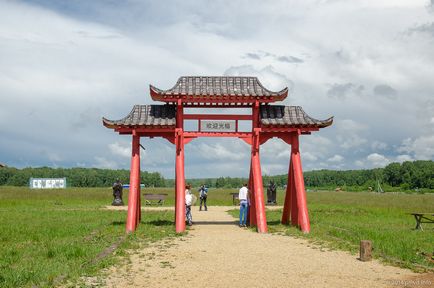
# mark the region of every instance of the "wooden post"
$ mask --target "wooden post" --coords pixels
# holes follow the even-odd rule
[[[176,129],[176,161],[176,207],[175,224],[175,228],[177,233],[181,233],[185,231],[185,190],[184,161],[184,143],[182,129]]]
[[[177,233],[181,233],[185,231],[185,184],[184,161],[184,146],[183,123],[184,119],[183,108],[183,104],[181,99],[178,99],[177,104],[176,118],[175,141],[176,150],[175,177],[175,185],[176,189],[175,194],[175,228]]]
[[[294,176],[294,167],[292,162],[292,158],[291,156],[290,165],[290,173],[288,176],[290,180],[290,208],[291,225],[295,226],[299,226],[298,218],[299,210],[297,202],[297,198],[296,189],[294,181],[295,181]]]
[[[255,202],[257,229],[259,233],[267,233],[267,226],[265,208],[263,186],[262,175],[260,163],[259,148],[259,132],[255,130],[255,135],[253,136],[252,151],[252,167],[254,187],[254,200]]]
[[[132,140],[132,153],[130,175],[130,182],[128,203],[128,207],[126,228],[126,232],[129,233],[133,232],[136,230],[138,223],[138,206],[140,190],[140,138],[134,129]]]
[[[361,240],[360,243],[360,260],[365,262],[366,261],[370,261],[372,258],[372,242],[369,240]]]
[[[255,200],[254,191],[255,191],[254,186],[253,176],[252,163],[252,159],[250,162],[250,170],[248,186],[249,191],[249,195],[250,203],[248,216],[249,218],[249,226],[255,226],[257,225],[256,216]]]
[[[294,135],[291,154],[291,158],[293,166],[293,173],[295,188],[296,200],[298,211],[298,224],[303,233],[310,233],[310,224],[307,207],[306,194],[304,183],[301,160],[300,156],[299,147],[298,134]]]
[[[290,157],[290,159],[288,173],[287,184],[285,196],[284,204],[281,221],[282,224],[289,224],[290,215],[291,209],[291,199],[293,191],[292,187],[293,181],[292,176],[291,178],[292,172],[292,162]]]
[[[252,127],[251,150],[252,184],[253,188],[251,192],[252,192],[252,206],[254,210],[252,215],[255,215],[254,220],[257,227],[257,231],[260,233],[267,233],[267,227],[263,189],[262,174],[261,170],[259,153],[260,143],[260,133],[261,129],[260,127],[259,110],[260,108],[259,101],[255,101],[255,103],[252,108]]]
[[[140,182],[142,181],[139,181],[138,187],[139,186],[137,197],[137,218],[136,227],[140,224],[141,218],[141,191]],[[138,178],[140,179],[140,177]]]

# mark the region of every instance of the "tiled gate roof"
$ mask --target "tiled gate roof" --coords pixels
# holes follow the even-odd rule
[[[114,128],[117,126],[175,126],[176,122],[176,107],[173,105],[134,105],[132,111],[125,117],[119,120],[109,120],[103,117],[103,125],[109,128]]]
[[[176,105],[135,105],[130,113],[125,117],[119,120],[109,120],[103,117],[103,125],[109,128],[114,128],[120,126],[175,126],[176,124]],[[303,127],[314,127],[323,128],[331,125],[333,121],[333,117],[323,120],[318,120],[311,117],[305,113],[303,109],[299,106],[263,105],[260,110],[260,120],[262,125],[267,126]]]
[[[175,99],[182,99],[189,102],[210,103],[224,99],[232,101],[235,103],[250,103],[258,99],[261,102],[271,102],[284,100],[287,96],[288,92],[288,87],[278,92],[271,91],[265,88],[256,77],[234,76],[184,76],[179,78],[177,82],[173,88],[166,90],[162,90],[150,85],[151,96],[153,100],[169,102],[177,101]]]
[[[331,125],[333,121],[333,116],[325,120],[318,120],[311,117],[305,113],[301,106],[292,106],[270,105],[265,105],[261,106],[260,115],[261,124],[266,126],[269,125],[279,126],[296,127],[314,127],[323,128]]]

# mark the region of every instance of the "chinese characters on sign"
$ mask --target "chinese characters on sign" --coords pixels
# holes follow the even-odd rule
[[[35,189],[53,189],[66,188],[66,178],[30,178],[29,184],[30,188]]]
[[[236,130],[235,120],[202,120],[200,130],[206,132],[235,132]]]

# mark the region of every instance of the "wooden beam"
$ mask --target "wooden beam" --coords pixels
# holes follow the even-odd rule
[[[248,115],[228,114],[184,114],[184,119],[187,120],[238,120],[252,120],[252,115]]]

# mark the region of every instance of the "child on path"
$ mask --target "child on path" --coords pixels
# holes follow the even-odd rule
[[[190,185],[186,185],[185,188],[185,196],[186,214],[187,223],[190,227],[193,224],[192,221],[191,207],[193,200],[193,199],[190,188],[192,187]]]

